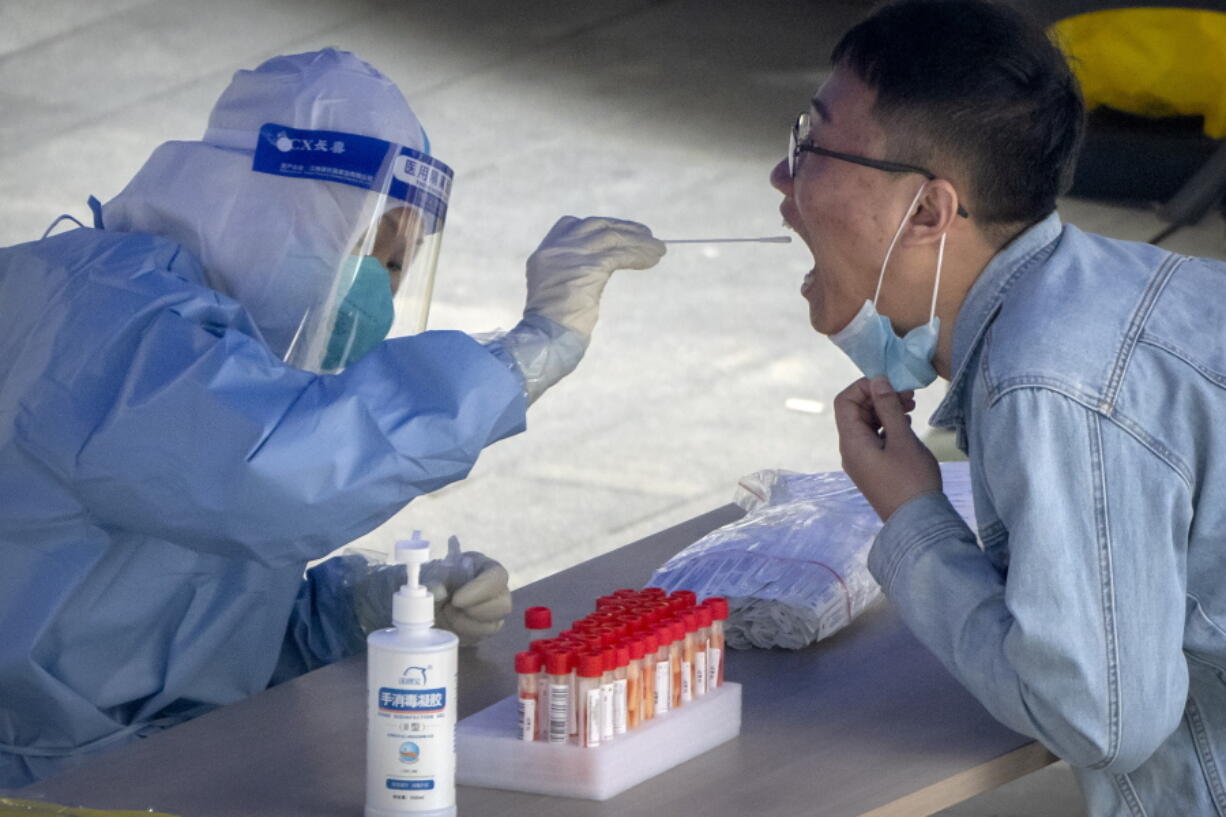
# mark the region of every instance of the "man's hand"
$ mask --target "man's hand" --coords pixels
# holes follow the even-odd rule
[[[836,397],[834,404],[843,467],[884,522],[899,507],[920,494],[942,490],[942,481],[937,461],[912,430],[908,413],[915,408],[913,392],[895,392],[885,376],[870,380],[863,378],[855,382]]]

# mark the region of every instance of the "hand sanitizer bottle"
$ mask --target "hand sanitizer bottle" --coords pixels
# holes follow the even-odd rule
[[[420,567],[429,557],[429,544],[415,530],[411,540],[396,542],[396,561],[407,565],[407,582],[393,597],[393,627],[372,632],[368,637],[367,696],[367,776],[365,817],[400,817],[404,815],[452,817],[456,814],[454,777],[458,638],[452,633],[434,628],[434,605],[432,593],[420,583]]]

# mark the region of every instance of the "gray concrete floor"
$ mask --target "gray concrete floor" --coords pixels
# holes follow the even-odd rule
[[[640,220],[665,237],[776,235],[783,232],[767,174],[785,148],[788,128],[822,78],[829,45],[870,4],[848,0],[729,2],[682,0],[376,2],[363,0],[0,0],[0,246],[36,238],[63,211],[86,220],[85,198],[114,196],[162,140],[199,138],[212,103],[235,71],[271,56],[333,45],[356,51],[397,81],[429,130],[435,153],[458,171],[430,322],[432,327],[482,331],[514,325],[523,303],[522,262],[558,216],[600,214]],[[441,546],[450,533],[505,562],[517,587],[729,501],[739,476],[759,469],[830,470],[839,466],[830,402],[857,373],[832,345],[810,331],[798,289],[809,262],[802,245],[678,246],[653,271],[620,273],[607,288],[599,327],[584,365],[531,409],[528,432],[489,448],[467,480],[419,500],[356,545],[381,550],[416,527]],[[1057,766],[950,810],[949,815],[1080,814],[1068,769]],[[1162,225],[1149,211],[1068,200],[1061,207],[1067,221],[1114,236],[1145,240]],[[1226,251],[1221,220],[1215,215],[1167,243],[1184,252],[1220,256]],[[942,397],[939,385],[920,393],[918,416],[926,417]]]

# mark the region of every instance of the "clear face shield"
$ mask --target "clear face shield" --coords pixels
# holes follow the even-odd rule
[[[286,308],[295,311],[296,328],[283,358],[291,366],[319,373],[336,373],[360,359],[386,338],[411,335],[425,330],[453,173],[447,165],[413,148],[359,135],[328,131],[310,131],[269,124],[262,127],[252,169],[291,179],[311,180],[313,187],[302,186],[303,195],[318,195],[323,205],[313,208],[327,224],[308,225],[310,249],[295,251],[302,260],[303,273],[285,298]]]

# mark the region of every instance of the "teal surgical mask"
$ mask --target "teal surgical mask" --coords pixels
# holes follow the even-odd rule
[[[867,301],[848,325],[830,338],[857,366],[865,376],[871,378],[885,374],[895,391],[913,390],[930,384],[938,376],[931,363],[936,351],[940,322],[934,313],[945,244],[945,234],[940,237],[936,273],[928,322],[911,330],[903,337],[899,337],[888,318],[878,313],[876,307],[889,259],[907,221],[912,215],[927,184],[920,188],[891,241],[882,264],[874,300]]]
[[[352,364],[367,354],[386,337],[393,323],[394,313],[390,274],[374,256],[349,257],[345,265],[345,278],[353,280],[341,301],[322,367],[324,371],[335,371]]]

